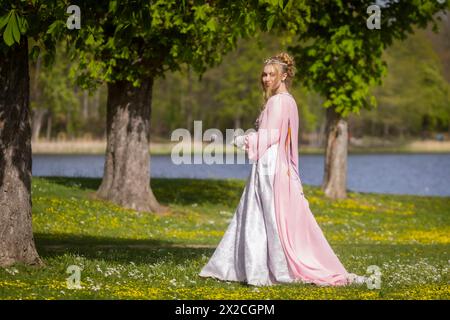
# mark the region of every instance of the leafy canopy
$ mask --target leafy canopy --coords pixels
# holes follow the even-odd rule
[[[382,58],[383,51],[396,39],[405,39],[408,33],[412,33],[414,25],[423,28],[430,22],[435,23],[435,14],[446,8],[448,4],[430,0],[383,1],[381,6],[381,29],[368,29],[366,23],[369,16],[367,9],[374,2],[370,0],[330,0],[326,1],[310,1],[311,19],[305,32],[299,35],[297,44],[290,47],[299,65],[299,70],[298,74],[303,83],[317,91],[325,97],[324,108],[332,107],[344,117],[353,112],[358,114],[361,108],[369,108],[376,106],[375,97],[369,92],[370,87],[380,83],[386,72],[386,64]]]

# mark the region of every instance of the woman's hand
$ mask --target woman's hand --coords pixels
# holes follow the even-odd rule
[[[233,138],[233,140],[232,144],[241,149],[245,149],[245,135],[236,136],[236,134]]]

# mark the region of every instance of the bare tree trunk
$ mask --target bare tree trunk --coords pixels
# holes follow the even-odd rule
[[[326,128],[326,120],[324,121],[322,121],[319,131],[318,139],[317,144],[318,147],[322,147],[324,143],[324,139]]]
[[[52,121],[52,114],[50,113],[48,114],[47,123],[47,127],[46,138],[48,142],[51,138]]]
[[[32,129],[32,142],[37,141],[39,137],[42,125],[43,119],[47,110],[40,108],[41,89],[39,85],[39,79],[41,63],[42,60],[41,55],[39,55],[33,69],[33,77],[29,79],[31,81],[30,85],[31,89],[30,94],[30,100],[34,102],[35,107],[32,111],[32,119],[31,123]]]
[[[97,194],[100,198],[106,199],[125,207],[140,211],[159,212],[166,212],[168,208],[159,204],[150,187],[149,150],[151,103],[153,79],[149,78],[144,80],[139,88],[134,88],[130,82],[122,81],[108,84],[107,119],[107,147],[103,180]]]
[[[327,124],[326,129],[326,142],[325,165],[324,179],[322,187],[326,196],[333,199],[342,198],[346,198],[347,155],[348,141],[348,128],[347,121],[342,118],[333,108],[327,108],[326,113]]]
[[[237,129],[241,128],[241,120],[240,116],[236,116],[234,119],[234,128]]]
[[[31,210],[32,203],[31,196],[31,130],[30,126],[29,93],[28,46],[27,40],[24,36],[19,45],[15,45],[5,51],[0,51],[0,266],[8,266],[18,262],[30,264],[43,264],[36,250],[33,236]]]
[[[383,134],[384,138],[387,138],[389,135],[389,124],[385,122],[383,126]]]
[[[95,93],[94,97],[93,112],[93,113],[97,118],[98,114],[100,106],[100,89],[99,87]]]
[[[72,139],[73,137],[73,132],[71,126],[71,112],[70,107],[66,112],[65,132],[67,134],[63,136],[65,141],[67,138]]]
[[[187,85],[187,89],[185,101],[187,128],[188,131],[192,133],[193,127],[193,99],[192,94],[193,96],[192,87],[192,73],[190,68],[188,68],[187,75],[188,81]]]
[[[43,120],[47,110],[43,109],[34,109],[32,123],[32,140],[33,142],[38,140],[42,126]]]
[[[88,92],[87,90],[83,90],[83,94],[82,92],[83,98],[83,113],[82,111],[83,120],[86,120],[88,117],[89,102],[88,99],[89,97]]]

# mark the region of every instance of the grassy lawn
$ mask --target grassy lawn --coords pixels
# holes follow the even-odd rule
[[[243,180],[152,179],[154,194],[161,202],[170,206],[173,212],[165,217],[125,210],[106,202],[95,200],[91,196],[100,183],[100,179],[62,178],[34,178],[32,190],[33,198],[33,225],[37,248],[46,265],[40,268],[18,265],[0,270],[0,299],[400,299],[450,299],[450,198],[362,193],[350,192],[348,199],[333,202],[325,198],[319,188],[304,185],[305,194],[314,214],[330,243],[349,272],[370,275],[366,271],[368,266],[377,265],[382,272],[380,289],[370,289],[366,286],[351,286],[336,288],[297,284],[266,287],[254,287],[239,283],[200,278],[197,274],[212,254],[236,209],[245,184]],[[65,272],[71,264],[81,267],[81,289],[68,289],[66,279],[70,274]]]

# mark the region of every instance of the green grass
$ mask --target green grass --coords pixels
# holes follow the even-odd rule
[[[255,287],[235,282],[224,282],[208,278],[200,278],[198,274],[220,240],[238,204],[245,182],[241,180],[152,179],[152,187],[157,198],[172,209],[170,215],[160,216],[123,209],[112,204],[94,199],[92,195],[100,183],[100,179],[62,178],[34,178],[32,187],[33,203],[33,225],[37,249],[46,266],[40,268],[21,265],[0,269],[0,299],[450,299],[449,273],[450,261],[450,198],[361,193],[349,192],[348,199],[337,201],[327,199],[318,187],[303,186],[313,213],[333,248],[349,272],[369,275],[366,271],[368,266],[377,265],[382,272],[380,289],[370,289],[366,286],[326,287],[298,284]],[[69,275],[66,271],[71,264],[81,267],[81,289],[68,289],[66,279]]]

